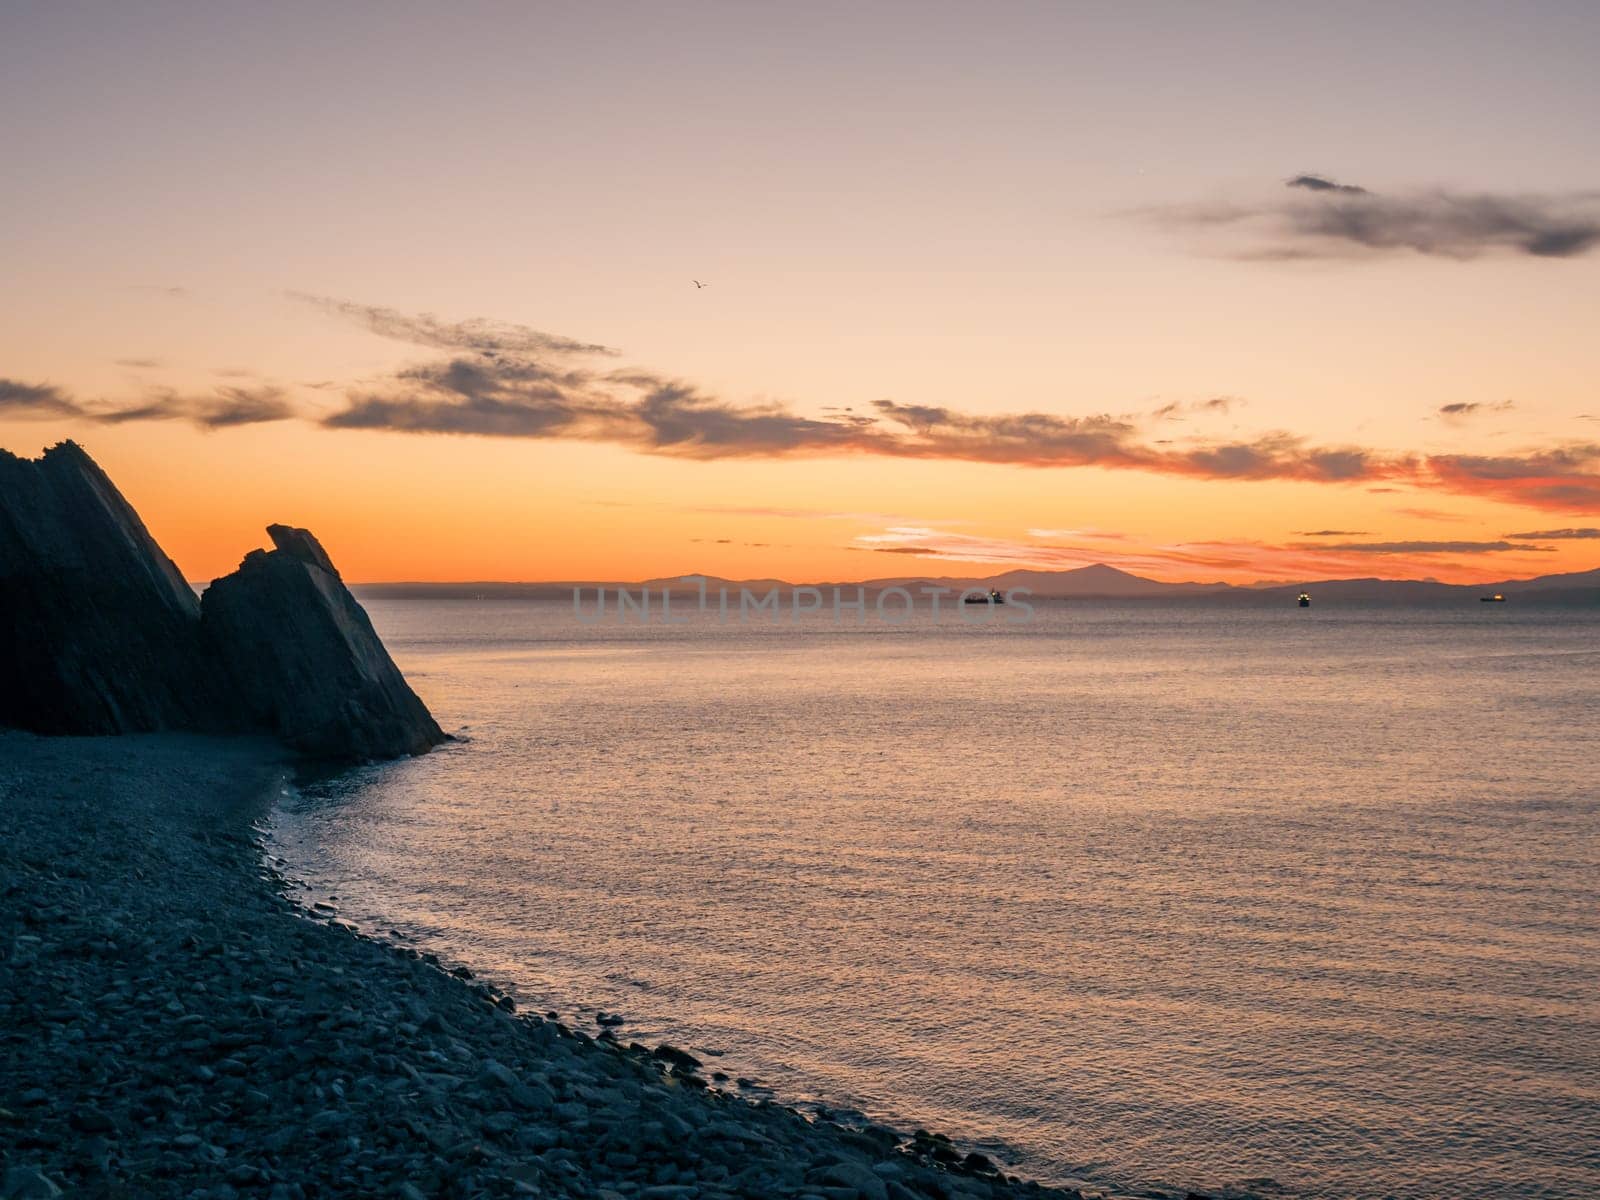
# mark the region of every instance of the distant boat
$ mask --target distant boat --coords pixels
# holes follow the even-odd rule
[[[1311,599],[1308,593],[1302,591],[1298,598],[1298,605],[1302,608],[1309,608],[1311,605]]]
[[[1006,603],[1005,598],[996,590],[992,589],[984,596],[966,595],[962,601],[966,604],[993,604],[998,605]]]
[[[1502,603],[1506,602],[1505,596],[1499,592],[1492,595],[1480,597],[1480,602],[1491,603]]]

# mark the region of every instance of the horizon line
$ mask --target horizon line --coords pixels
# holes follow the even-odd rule
[[[834,579],[800,582],[774,576],[736,578],[703,572],[636,578],[534,579],[390,579],[347,581],[350,587],[542,587],[555,588],[617,586],[638,587],[680,584],[689,587],[696,578],[736,585],[769,584],[791,587],[894,586],[910,582],[970,581],[976,583],[992,582],[1002,576],[1021,572],[1058,577],[1072,576],[1097,567],[1112,569],[1132,580],[1165,588],[1252,591],[1343,583],[1414,584],[1467,589],[1499,584],[1520,584],[1590,575],[1600,570],[1600,565],[1573,571],[1516,578],[1490,577],[1468,582],[1449,582],[1429,577],[1389,577],[1376,575],[1308,577],[1235,583],[1189,579],[1172,581],[1139,575],[1107,563],[1099,562],[1076,568],[1014,568],[987,575],[908,575],[855,579]],[[214,580],[187,580],[191,587],[207,588]]]

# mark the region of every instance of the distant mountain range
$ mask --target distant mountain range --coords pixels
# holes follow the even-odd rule
[[[930,585],[957,588],[978,587],[1003,591],[1013,588],[1027,588],[1035,595],[1046,597],[1083,597],[1136,598],[1236,590],[1226,583],[1166,583],[1141,577],[1105,564],[1094,565],[1059,571],[1018,569],[987,577],[910,577],[867,581],[865,586],[874,587]]]
[[[1124,600],[1199,599],[1223,602],[1274,604],[1290,600],[1301,591],[1309,592],[1315,601],[1410,604],[1462,601],[1500,592],[1510,599],[1522,595],[1536,595],[1544,601],[1575,604],[1600,603],[1600,569],[1483,584],[1459,585],[1428,581],[1363,578],[1241,585],[1194,582],[1169,583],[1144,578],[1103,563],[1060,571],[1018,569],[991,576],[911,576],[797,585],[778,579],[734,580],[707,575],[705,586],[713,598],[722,587],[736,597],[741,587],[759,595],[771,589],[798,586],[865,588],[869,593],[899,586],[915,592],[920,586],[998,591],[1026,587],[1035,598]],[[361,595],[374,598],[570,598],[573,588],[671,589],[676,597],[697,596],[698,588],[674,576],[641,581],[409,583],[366,584],[354,589]]]

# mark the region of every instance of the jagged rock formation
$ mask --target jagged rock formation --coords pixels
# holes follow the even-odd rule
[[[445,737],[406,683],[322,547],[309,532],[285,526],[268,527],[277,550],[251,552],[236,573],[215,582],[200,600],[106,475],[78,445],[66,441],[31,461],[0,451],[0,723],[43,733],[98,734],[176,729],[212,732],[270,731],[304,754],[352,760],[421,753]]]
[[[213,582],[202,598],[202,625],[251,722],[272,730],[292,746],[314,756],[368,758],[420,753],[444,739],[436,723],[406,682],[316,538],[306,530],[274,524],[267,528],[276,550],[249,552],[236,572]]]
[[[0,451],[0,663],[0,723],[46,732],[97,734],[170,728],[214,729],[227,727],[225,707],[219,711],[219,687],[196,636],[201,610],[196,595],[106,475],[79,446],[66,441],[31,461]]]

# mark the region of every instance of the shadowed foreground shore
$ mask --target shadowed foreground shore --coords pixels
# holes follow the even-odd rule
[[[1079,1194],[1001,1178],[985,1160],[968,1163],[942,1139],[811,1123],[784,1107],[709,1092],[673,1057],[593,1040],[548,1021],[508,1012],[508,1002],[407,952],[306,917],[284,897],[263,864],[254,829],[287,765],[270,743],[174,735],[59,740],[0,732],[0,1196],[239,1196],[544,1196],[674,1200],[702,1197],[809,1196],[832,1200]]]

